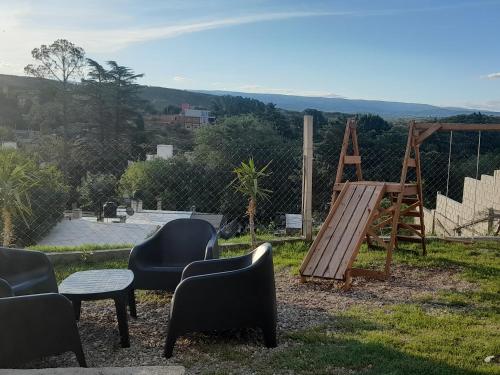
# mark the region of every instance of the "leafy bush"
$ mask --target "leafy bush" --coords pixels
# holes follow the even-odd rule
[[[83,178],[82,183],[78,189],[80,196],[81,207],[86,210],[90,210],[97,213],[101,208],[102,204],[109,200],[116,200],[116,194],[117,180],[114,175],[101,173],[94,174],[87,172],[86,176]]]
[[[2,215],[1,222],[3,228],[8,220],[12,220],[12,229],[2,231],[2,242],[10,244],[14,243],[18,246],[24,246],[34,243],[41,238],[62,218],[67,201],[69,188],[65,183],[61,172],[55,166],[39,166],[33,158],[27,156],[16,150],[0,150],[0,169],[2,173],[2,192],[4,196],[0,201],[0,208],[3,212],[10,211],[11,217]],[[13,191],[12,199],[7,199],[10,194],[6,194],[7,190]]]

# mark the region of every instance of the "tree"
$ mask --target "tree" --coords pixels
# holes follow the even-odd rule
[[[272,191],[268,189],[265,189],[260,186],[261,179],[269,175],[266,171],[270,163],[269,163],[259,170],[256,167],[253,158],[250,158],[248,163],[242,162],[240,166],[234,170],[236,177],[233,181],[236,190],[246,196],[248,200],[247,214],[249,218],[249,226],[251,238],[251,243],[252,249],[256,247],[255,224],[254,220],[257,209],[257,200],[263,198],[267,198]]]
[[[180,114],[181,112],[181,108],[175,105],[168,104],[165,108],[164,107],[163,113],[169,115],[173,115]]]
[[[129,122],[136,118],[138,113],[138,108],[142,104],[142,100],[140,99],[138,94],[140,87],[136,82],[138,78],[144,77],[144,74],[136,74],[131,68],[119,65],[114,61],[108,61],[107,63],[110,68],[107,72],[111,90],[113,121],[115,132],[118,134],[125,126]]]
[[[31,214],[31,201],[29,195],[29,191],[36,185],[36,181],[31,173],[35,168],[32,161],[21,156],[18,152],[10,150],[4,150],[0,152],[0,202],[1,216],[3,227],[3,246],[7,247],[11,245],[14,239],[14,232],[13,219],[17,214],[22,218],[24,222],[27,222],[27,216]]]
[[[116,199],[116,194],[117,180],[115,176],[111,174],[103,174],[105,173],[93,174],[88,171],[82,183],[78,190],[80,196],[81,208],[91,210],[97,214],[101,211],[102,204],[107,201]]]
[[[87,99],[86,101],[89,107],[89,116],[97,126],[99,129],[99,137],[101,142],[104,141],[106,132],[106,125],[111,121],[110,104],[110,76],[107,70],[95,60],[89,58],[86,60],[89,69],[87,74],[87,78],[82,80],[83,87],[83,91]]]
[[[81,75],[85,62],[84,57],[85,53],[83,49],[64,39],[58,39],[48,46],[43,44],[38,48],[34,48],[31,53],[33,58],[39,63],[37,65],[29,64],[24,69],[26,74],[39,78],[43,78],[57,81],[60,85],[60,95],[63,105],[63,126],[64,138],[67,139],[68,117],[68,97],[72,87],[72,80]]]

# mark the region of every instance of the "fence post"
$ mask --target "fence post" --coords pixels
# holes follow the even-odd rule
[[[490,235],[494,230],[494,217],[495,219],[494,211],[493,207],[489,207],[491,208],[488,208],[488,228],[487,235]]]
[[[313,162],[313,117],[309,115],[304,115],[303,157],[302,192],[302,218],[303,222],[302,229],[302,234],[306,240],[311,241],[312,239],[312,184]]]

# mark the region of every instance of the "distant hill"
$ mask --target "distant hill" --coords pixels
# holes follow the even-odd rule
[[[338,112],[351,114],[358,113],[368,113],[377,114],[386,118],[408,118],[445,117],[478,112],[479,110],[461,108],[441,107],[424,104],[368,100],[299,96],[272,94],[249,93],[226,91],[211,91],[203,90],[191,91],[152,86],[143,86],[142,97],[150,102],[156,109],[161,110],[168,105],[174,105],[179,106],[183,103],[188,103],[193,106],[209,109],[216,96],[226,95],[243,97],[255,99],[267,103],[273,103],[280,108],[292,111],[302,111],[311,108],[326,112]],[[0,92],[6,89],[16,92],[37,91],[43,86],[43,80],[30,77],[7,75],[0,74]],[[500,112],[480,111],[485,114],[500,115]]]
[[[142,95],[144,99],[148,100],[159,110],[161,110],[170,104],[179,106],[183,103],[188,103],[194,106],[209,108],[212,101],[216,96],[206,93],[202,93],[184,90],[175,89],[151,86],[143,86]],[[0,93],[5,89],[14,92],[25,92],[38,90],[42,87],[45,80],[30,77],[0,74]]]
[[[287,95],[237,92],[227,91],[208,91],[200,90],[199,92],[217,95],[226,95],[239,96],[256,99],[266,103],[270,102],[274,103],[277,107],[288,110],[301,111],[311,108],[326,112],[357,113],[370,113],[379,115],[388,118],[409,118],[445,117],[463,114],[468,114],[480,111],[478,110],[461,108],[445,107],[441,107],[424,104],[396,102],[337,98],[313,97]],[[482,113],[496,115],[500,114],[500,112],[481,111]]]
[[[168,105],[174,105],[179,106],[183,103],[188,103],[192,106],[201,107],[208,109],[210,108],[212,102],[216,97],[215,95],[207,93],[203,93],[191,91],[160,87],[150,86],[143,86],[142,97],[150,102],[156,109],[161,110]]]

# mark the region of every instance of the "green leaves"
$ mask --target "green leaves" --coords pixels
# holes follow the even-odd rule
[[[250,158],[248,163],[242,162],[240,166],[234,169],[234,173],[236,174],[236,178],[230,183],[235,187],[236,190],[245,195],[250,199],[256,201],[261,198],[267,199],[272,190],[262,188],[259,183],[261,179],[270,175],[267,170],[271,162],[270,162],[261,169],[259,171],[255,166],[253,158]]]
[[[31,204],[28,192],[32,187],[36,186],[37,182],[31,173],[35,168],[34,163],[30,160],[26,160],[19,156],[17,152],[13,151],[2,151],[0,154],[0,207],[4,210],[9,211],[12,215],[19,214],[26,223],[26,216],[31,214]]]

